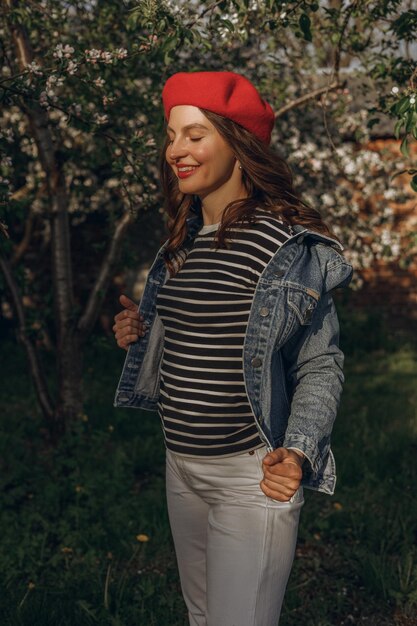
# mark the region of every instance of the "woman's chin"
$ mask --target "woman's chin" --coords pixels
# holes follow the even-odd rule
[[[178,179],[178,184],[180,191],[184,193],[196,195],[200,195],[204,191],[201,187],[201,186],[195,184],[191,181],[184,180]]]

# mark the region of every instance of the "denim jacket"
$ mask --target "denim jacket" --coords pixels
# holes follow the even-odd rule
[[[344,378],[343,369],[344,355],[339,346],[339,323],[331,291],[336,288],[348,286],[354,270],[341,253],[344,248],[335,240],[297,224],[292,226],[294,235],[288,238],[266,265],[258,281],[250,311],[243,349],[243,365],[245,386],[260,436],[270,451],[281,446],[301,450],[305,455],[301,486],[333,495],[336,482],[335,460],[330,445],[332,427],[337,414]],[[156,411],[159,398],[160,369],[164,343],[164,328],[156,310],[156,298],[160,287],[167,279],[169,274],[162,257],[166,242],[158,252],[148,274],[139,309],[149,329],[145,336],[130,345],[115,396],[114,406]],[[193,215],[187,219],[188,233],[184,245],[190,245],[202,224],[201,215]]]

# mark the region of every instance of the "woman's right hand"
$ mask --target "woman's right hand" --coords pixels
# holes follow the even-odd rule
[[[138,311],[138,305],[126,296],[122,294],[119,299],[120,302],[124,308],[124,310],[117,314],[114,318],[115,323],[112,329],[115,334],[116,341],[118,346],[128,351],[129,344],[137,341],[140,337],[144,336],[147,330],[147,325],[145,324],[143,316]]]

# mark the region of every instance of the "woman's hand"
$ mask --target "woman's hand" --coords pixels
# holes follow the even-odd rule
[[[280,447],[267,454],[263,460],[263,466],[264,477],[260,484],[260,486],[265,495],[281,502],[287,502],[295,493],[300,485],[302,475],[302,471],[301,467],[304,460],[302,453],[298,453],[293,450]]]
[[[129,344],[138,340],[139,337],[144,336],[147,329],[147,327],[143,320],[143,316],[137,312],[138,305],[126,296],[122,294],[119,299],[120,303],[125,307],[124,310],[117,314],[114,318],[115,323],[112,329],[115,334],[116,341],[118,346],[128,351]]]

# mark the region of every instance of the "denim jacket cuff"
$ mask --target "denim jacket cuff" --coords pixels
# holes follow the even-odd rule
[[[287,446],[286,449],[300,451],[303,455],[304,462],[306,459],[310,464],[311,467],[311,460],[299,447],[293,446]]]
[[[289,435],[284,438],[283,447],[286,448],[294,448],[302,452],[305,456],[310,465],[313,474],[317,473],[319,469],[321,456],[317,447],[311,439],[305,436],[299,435]]]

